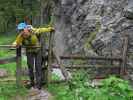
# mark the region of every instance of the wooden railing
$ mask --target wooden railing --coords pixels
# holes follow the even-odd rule
[[[51,77],[51,73],[52,59],[55,58],[57,61],[59,65],[58,69],[59,68],[60,68],[66,80],[68,80],[68,74],[66,70],[66,68],[73,69],[82,68],[86,69],[87,68],[92,68],[88,65],[73,65],[67,66],[69,65],[63,65],[62,60],[70,60],[72,59],[77,60],[81,59],[82,60],[98,60],[109,61],[113,61],[111,62],[115,61],[119,62],[119,65],[113,68],[111,67],[104,67],[100,69],[116,69],[114,68],[118,69],[120,75],[124,75],[125,70],[127,66],[126,67],[127,59],[128,43],[128,36],[125,36],[124,41],[122,53],[123,54],[119,57],[113,57],[97,56],[83,56],[75,55],[77,56],[73,55],[74,56],[70,55],[61,56],[57,55],[57,54],[53,49],[53,43],[52,45],[53,41],[52,43],[53,38],[52,37],[54,36],[50,36],[51,38],[49,40],[48,58],[48,62],[47,77],[46,75],[47,79],[47,83],[48,83],[52,82],[50,78]],[[0,57],[0,64],[4,64],[14,62],[16,62],[16,82],[19,87],[21,84],[21,65],[22,67],[21,60],[21,48],[25,48],[26,46],[19,47],[17,48],[13,47],[10,45],[0,45],[0,48],[6,48],[10,49],[11,48],[15,50],[16,50],[16,56],[14,57],[7,58],[1,59]],[[40,46],[30,46],[31,49],[31,47],[36,48],[40,48]],[[53,54],[54,54],[55,57],[53,57],[52,53]],[[53,67],[55,67],[54,65]]]
[[[11,49],[16,51],[16,56],[14,57],[2,58],[4,59],[0,58],[0,64],[6,64],[14,62],[16,62],[16,81],[18,88],[21,84],[21,47],[16,48],[11,46],[12,45],[0,45],[0,49],[1,48]]]
[[[24,46],[14,47],[11,45],[0,45],[0,48],[4,48],[9,49],[16,50],[16,56],[15,57],[3,58],[5,59],[0,58],[0,64],[5,64],[13,62],[16,62],[16,82],[17,86],[21,86],[21,75],[22,77],[21,71],[22,73],[21,68],[22,64],[21,61],[22,57],[21,59],[21,49],[24,48],[41,48],[41,46]],[[54,38],[54,32],[50,32],[49,37],[49,41],[48,56],[48,64],[47,68],[48,66],[47,70],[47,74],[46,78],[47,76],[46,80],[47,82],[46,83],[48,84],[50,82],[51,78],[50,79],[51,75],[50,69],[51,71],[50,67],[52,63],[51,58],[52,60],[52,52],[53,44],[54,40],[53,42]]]
[[[117,74],[119,74],[121,76],[125,75],[126,70],[125,72],[126,68],[127,70],[127,60],[128,44],[129,44],[128,41],[128,35],[125,35],[124,39],[123,40],[123,49],[121,51],[121,56],[110,57],[108,56],[88,56],[72,55],[68,55],[58,56],[55,52],[54,54],[58,57],[55,57],[59,59],[57,60],[62,64],[58,65],[60,66],[52,66],[55,68],[60,68],[58,67],[63,66],[63,68],[70,69],[70,70],[75,69],[81,69],[96,68],[100,70],[104,70],[102,71],[108,74],[111,73],[113,74],[113,70],[114,72],[116,69]],[[101,66],[103,67],[97,67],[95,63],[95,67],[94,64],[93,67],[92,66],[93,65],[87,65],[87,64],[85,65],[81,64],[80,66],[79,64],[77,65],[69,64],[65,65],[67,64],[63,64],[61,63],[62,61],[63,60],[75,60],[73,61],[80,60],[85,60],[90,61],[88,60],[94,61],[92,60],[97,61],[111,62],[118,62],[118,64],[117,65],[113,65],[113,63],[111,65],[107,65],[105,64]]]

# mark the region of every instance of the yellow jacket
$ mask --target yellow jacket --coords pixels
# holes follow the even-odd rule
[[[17,46],[21,45],[28,46],[38,46],[39,45],[39,41],[37,37],[42,33],[47,32],[49,32],[53,30],[53,28],[51,27],[47,27],[49,28],[33,28],[32,27],[31,34],[28,38],[24,38],[21,34],[18,35],[16,39],[13,43],[13,45]],[[33,47],[32,50],[30,48],[26,50],[31,51],[33,51]]]

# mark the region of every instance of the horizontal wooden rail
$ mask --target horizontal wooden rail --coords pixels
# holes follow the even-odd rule
[[[19,48],[11,45],[0,45],[0,48]],[[41,48],[41,46],[20,46],[23,48]]]
[[[77,60],[75,59],[80,60],[78,59],[85,60],[111,60],[118,61],[122,61],[122,58],[120,57],[111,57],[97,56],[60,56],[61,59],[73,59]]]
[[[7,78],[4,78],[0,79],[0,82],[3,82],[1,83],[6,82],[15,82],[16,80],[16,78],[14,77],[9,78],[11,77]],[[67,81],[65,80],[51,80],[50,83],[52,84],[65,83]],[[31,81],[27,79],[23,79],[22,81],[21,79],[21,83],[24,85],[30,82]]]
[[[0,57],[0,64],[5,64],[13,62],[16,62],[16,57],[11,57],[9,58],[5,58],[1,59]]]
[[[115,65],[110,65],[104,66],[106,65],[102,66],[104,65],[63,65],[65,68],[70,69],[82,69],[95,68],[105,68],[106,69],[114,67],[112,68],[118,68],[119,66],[120,65],[115,66],[117,65],[113,66]],[[61,68],[58,66],[52,66],[52,68]]]

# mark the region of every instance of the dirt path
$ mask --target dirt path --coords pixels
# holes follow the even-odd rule
[[[54,100],[52,95],[47,91],[45,90],[41,90],[43,91],[39,94],[36,94],[36,96],[32,90],[29,90],[28,94],[26,95],[28,96],[23,97],[19,95],[18,95],[11,99],[12,100]],[[31,94],[32,94],[32,95],[31,96]]]
[[[27,97],[27,100],[53,100],[53,98],[51,94],[47,91],[45,90],[41,90],[41,93],[34,95],[34,92],[33,95],[29,95],[32,94],[33,91],[30,91]]]

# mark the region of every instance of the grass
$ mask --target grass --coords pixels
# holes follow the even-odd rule
[[[16,96],[25,97],[27,93],[27,89],[23,87],[17,88],[16,84],[12,82],[13,83],[9,82],[11,83],[1,83],[0,86],[0,100],[14,100],[14,99]]]
[[[15,35],[5,36],[7,35],[0,35],[0,45],[10,45],[15,39]],[[0,48],[0,58],[4,58],[8,57],[15,56],[15,51],[9,50],[11,49],[4,48]],[[14,63],[10,63],[8,64],[0,65],[0,68],[3,68],[7,70],[10,74],[11,75],[15,75],[16,68],[16,64]]]
[[[14,82],[2,82],[4,83],[0,83],[0,100],[14,100],[14,97],[18,96],[22,97],[26,95],[27,93],[27,89],[23,87],[18,88],[16,87],[16,83]],[[9,75],[7,76],[11,77],[11,76],[15,77],[16,71],[16,63],[14,63],[16,62],[12,63],[0,65],[0,68],[6,69],[7,70]],[[10,35],[8,36],[4,35],[0,35],[0,45],[11,45],[12,43],[15,39],[16,35]],[[4,58],[11,57],[16,55],[15,52],[15,50],[11,50],[6,48],[0,48],[0,58]],[[26,64],[26,60],[24,55],[23,58],[22,58],[23,60],[22,62],[25,66]]]
[[[65,84],[50,84],[48,88],[48,92],[49,90],[50,94],[51,92],[54,97],[54,100],[73,100],[69,98],[72,97],[72,94],[68,94],[70,93],[69,86]]]
[[[3,45],[1,44],[5,45],[9,45],[12,44],[12,43],[15,39],[16,38],[16,34],[12,34],[14,35],[11,34],[9,35],[0,35],[0,44]]]
[[[5,35],[0,35],[0,45],[11,45],[15,39],[16,37],[16,35],[7,35],[9,36]],[[15,50],[12,50],[8,48],[0,48],[0,58],[5,58],[10,57],[8,58],[15,56],[16,56],[16,54]],[[11,76],[15,75],[16,71],[16,64],[14,63],[10,63],[8,64],[0,65],[0,68],[3,68],[7,70],[10,74],[11,75],[13,75]],[[25,56],[22,56],[22,59],[23,67],[26,67],[26,61]]]

